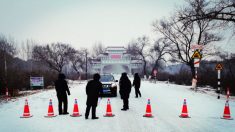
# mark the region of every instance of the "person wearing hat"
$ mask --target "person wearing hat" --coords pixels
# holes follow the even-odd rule
[[[88,119],[89,114],[90,110],[91,107],[92,109],[92,119],[98,119],[98,117],[96,117],[96,108],[97,106],[99,93],[101,92],[102,95],[102,83],[98,80],[100,79],[100,75],[97,73],[93,75],[93,80],[91,80],[87,83],[86,88],[87,99],[86,106],[87,104],[85,115],[85,119]]]
[[[125,111],[129,109],[129,97],[131,90],[131,83],[127,75],[127,73],[122,73],[119,83],[119,88],[120,88],[119,92],[122,100],[123,100],[123,107],[124,108],[120,109]]]
[[[59,115],[66,114],[70,114],[67,111],[68,107],[68,103],[67,94],[70,95],[70,91],[68,87],[67,82],[65,79],[66,78],[64,74],[63,73],[59,73],[58,76],[58,80],[55,81],[55,87],[57,95],[58,101],[58,105]],[[63,110],[62,107],[62,103],[63,105]]]

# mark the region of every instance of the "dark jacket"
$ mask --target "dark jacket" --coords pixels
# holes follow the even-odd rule
[[[67,84],[66,80],[63,79],[59,79],[55,81],[55,87],[57,94],[58,97],[65,96],[70,95],[70,91]],[[67,91],[67,94],[66,93]]]
[[[139,76],[135,76],[133,82],[133,86],[136,88],[140,88],[141,80]]]
[[[128,99],[129,97],[129,95],[131,91],[131,83],[127,76],[123,76],[120,78],[119,85],[120,91],[119,92],[121,96],[121,99]]]
[[[99,92],[102,92],[102,83],[98,80],[90,80],[87,84],[86,88],[87,100],[86,104],[89,105],[93,106],[97,106],[98,100]]]

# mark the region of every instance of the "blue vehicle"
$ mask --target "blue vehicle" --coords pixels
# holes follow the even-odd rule
[[[100,96],[110,95],[114,97],[117,97],[117,84],[118,80],[115,80],[114,76],[110,74],[105,74],[101,75],[100,81],[102,84],[103,90],[102,88],[103,92],[103,95],[100,94]]]

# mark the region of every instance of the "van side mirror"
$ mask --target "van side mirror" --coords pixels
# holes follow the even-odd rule
[[[118,82],[118,80],[115,80],[115,82]]]

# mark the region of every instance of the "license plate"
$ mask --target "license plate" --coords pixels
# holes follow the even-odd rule
[[[103,90],[104,93],[110,92],[110,90]]]

